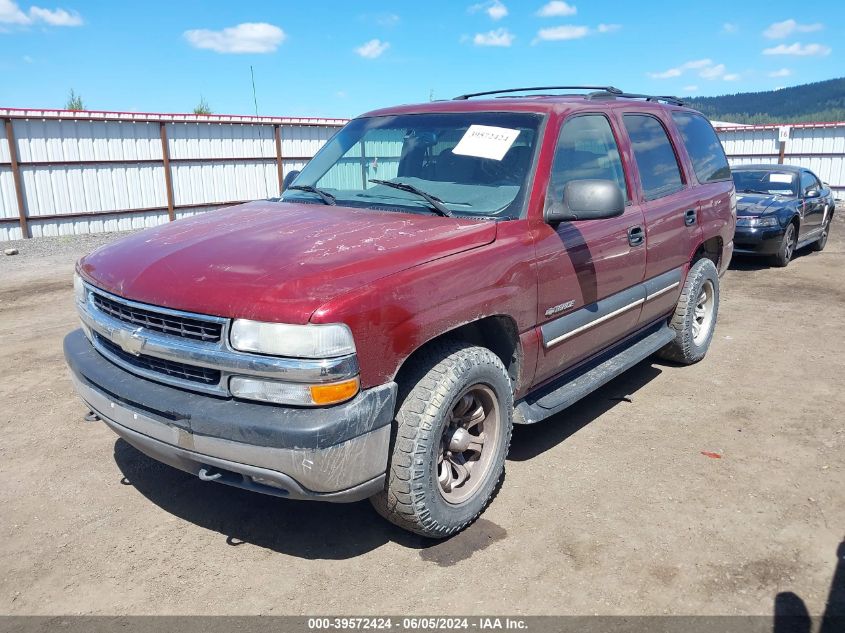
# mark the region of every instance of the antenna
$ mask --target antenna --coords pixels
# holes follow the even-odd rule
[[[258,109],[256,93],[254,73],[253,67],[254,66],[250,65],[250,69],[252,82],[252,86],[254,102],[255,112],[256,116],[258,116]]]

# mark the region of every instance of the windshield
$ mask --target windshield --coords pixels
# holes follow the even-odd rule
[[[734,170],[732,173],[737,193],[757,193],[788,196],[797,196],[797,177],[794,173],[763,170]]]
[[[464,113],[437,113],[372,117],[353,120],[333,137],[305,167],[293,184],[299,188],[285,190],[282,200],[323,204],[319,196],[304,189],[315,187],[334,198],[337,205],[428,213],[439,211],[434,206],[441,204],[453,215],[505,218],[519,217],[524,202],[526,185],[532,162],[542,115],[526,113]],[[401,189],[395,184],[410,185]],[[388,181],[391,185],[374,181]]]

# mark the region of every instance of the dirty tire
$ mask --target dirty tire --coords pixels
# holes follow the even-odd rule
[[[510,379],[500,359],[488,349],[460,341],[447,341],[433,345],[420,354],[400,385],[400,403],[396,417],[385,489],[370,499],[377,512],[397,526],[429,538],[445,538],[458,532],[474,521],[494,498],[503,477],[505,460],[511,439],[513,399]],[[444,432],[448,430],[465,392],[475,386],[496,397],[499,415],[495,417],[496,435],[486,459],[486,467],[474,485],[478,486],[469,497],[456,503],[447,501],[438,478],[438,460],[442,458]]]
[[[715,265],[710,259],[701,259],[693,264],[688,273],[677,306],[669,324],[675,332],[675,339],[659,351],[658,355],[662,358],[684,364],[692,364],[701,360],[708,350],[715,328],[719,304],[719,276]],[[706,324],[707,330],[696,337],[695,332],[696,309],[702,294],[707,288],[712,291],[709,319]]]
[[[770,264],[776,267],[786,267],[789,263],[794,255],[795,247],[797,243],[797,230],[794,223],[790,223],[786,228],[778,252],[770,257]]]
[[[826,214],[827,218],[823,226],[822,236],[816,241],[812,243],[811,250],[818,252],[822,251],[825,247],[828,239],[832,218],[832,214],[828,215],[829,212],[826,209]]]

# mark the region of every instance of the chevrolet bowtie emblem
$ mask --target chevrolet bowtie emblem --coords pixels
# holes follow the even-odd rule
[[[113,332],[113,340],[126,352],[139,357],[146,343],[146,339],[142,335],[143,328],[139,327],[132,331],[122,330],[117,330]]]

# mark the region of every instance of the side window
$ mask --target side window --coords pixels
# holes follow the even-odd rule
[[[602,115],[580,115],[567,120],[562,127],[556,147],[546,205],[561,203],[565,186],[569,181],[587,179],[602,179],[615,181],[627,199],[629,198],[622,165],[617,145],[608,120]]]
[[[637,164],[646,200],[652,200],[663,197],[680,190],[683,186],[679,165],[670,141],[663,126],[655,117],[649,115],[627,114],[623,117]]]
[[[812,189],[817,188],[817,182],[816,178],[810,172],[801,171],[801,191],[804,195],[808,190]]]
[[[703,116],[682,112],[673,112],[672,117],[682,136],[684,145],[691,159],[698,181],[704,183],[730,179],[731,173],[723,148],[717,136],[710,123]]]

